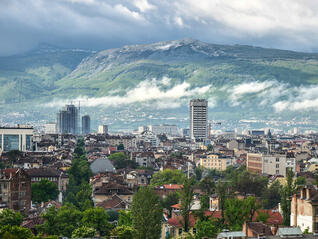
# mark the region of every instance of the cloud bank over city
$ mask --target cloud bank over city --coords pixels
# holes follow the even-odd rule
[[[1,0],[0,5],[0,55],[8,55],[28,50],[43,42],[65,47],[70,47],[94,49],[104,49],[123,46],[129,44],[139,44],[190,37],[206,42],[228,44],[245,44],[276,48],[314,52],[318,50],[316,43],[318,39],[318,2],[307,0],[300,1],[296,0],[255,0],[251,1],[247,0],[236,1],[232,0],[177,0],[173,1],[165,0],[158,1],[152,0],[112,0],[108,1],[98,0],[57,0],[53,1],[41,0],[26,1],[22,0]]]

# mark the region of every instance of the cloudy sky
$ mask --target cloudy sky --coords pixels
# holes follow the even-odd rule
[[[245,44],[269,47],[314,52],[318,52],[318,2],[311,0],[0,0],[0,55],[5,55],[22,52],[34,47],[40,43],[48,43],[63,47],[73,47],[93,49],[105,49],[130,44],[152,43],[158,41],[179,39],[189,37],[212,43],[231,44]]]

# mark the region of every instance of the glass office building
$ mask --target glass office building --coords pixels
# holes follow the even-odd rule
[[[23,127],[19,126],[17,127],[0,127],[0,151],[5,151],[5,152],[13,150],[28,151],[32,151],[33,149],[33,144],[32,140],[33,134],[33,128],[29,127]]]

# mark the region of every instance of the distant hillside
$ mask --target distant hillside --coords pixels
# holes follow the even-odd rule
[[[61,49],[49,45],[43,44],[36,49],[21,55],[17,55],[6,57],[0,57],[0,103],[16,103],[36,99],[39,97],[46,97],[50,95],[54,89],[57,89],[55,82],[60,79],[69,74],[75,69],[82,59],[92,54],[92,51],[87,51],[75,49]]]
[[[195,97],[214,98],[220,107],[231,107],[246,102],[245,107],[256,107],[265,108],[278,102],[277,107],[286,107],[283,103],[299,91],[318,85],[318,54],[313,54],[248,46],[236,45],[232,46],[224,45],[209,44],[190,39],[179,40],[155,43],[156,44],[127,46],[121,48],[102,51],[95,53],[87,51],[72,49],[60,49],[49,46],[43,46],[27,54],[0,58],[0,103],[5,104],[36,100],[40,102],[47,102],[53,99],[73,99],[79,97],[125,96],[130,91],[146,81],[157,80],[157,86],[164,92],[175,87],[179,87],[186,83],[187,90],[208,86],[209,90],[203,91],[196,90]],[[169,79],[169,85],[164,82],[160,83],[164,79]],[[186,97],[194,97],[189,93]],[[264,100],[265,95],[270,99]],[[247,88],[251,86],[251,92]]]

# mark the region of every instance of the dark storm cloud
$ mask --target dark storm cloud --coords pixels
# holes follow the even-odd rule
[[[36,46],[40,41],[64,47],[75,47],[95,49],[102,49],[121,46],[125,44],[138,44],[189,37],[209,42],[229,44],[247,44],[295,50],[314,51],[318,48],[316,43],[318,39],[318,2],[307,0],[252,0],[174,0],[151,0],[55,0],[0,0],[0,55],[22,52]]]

